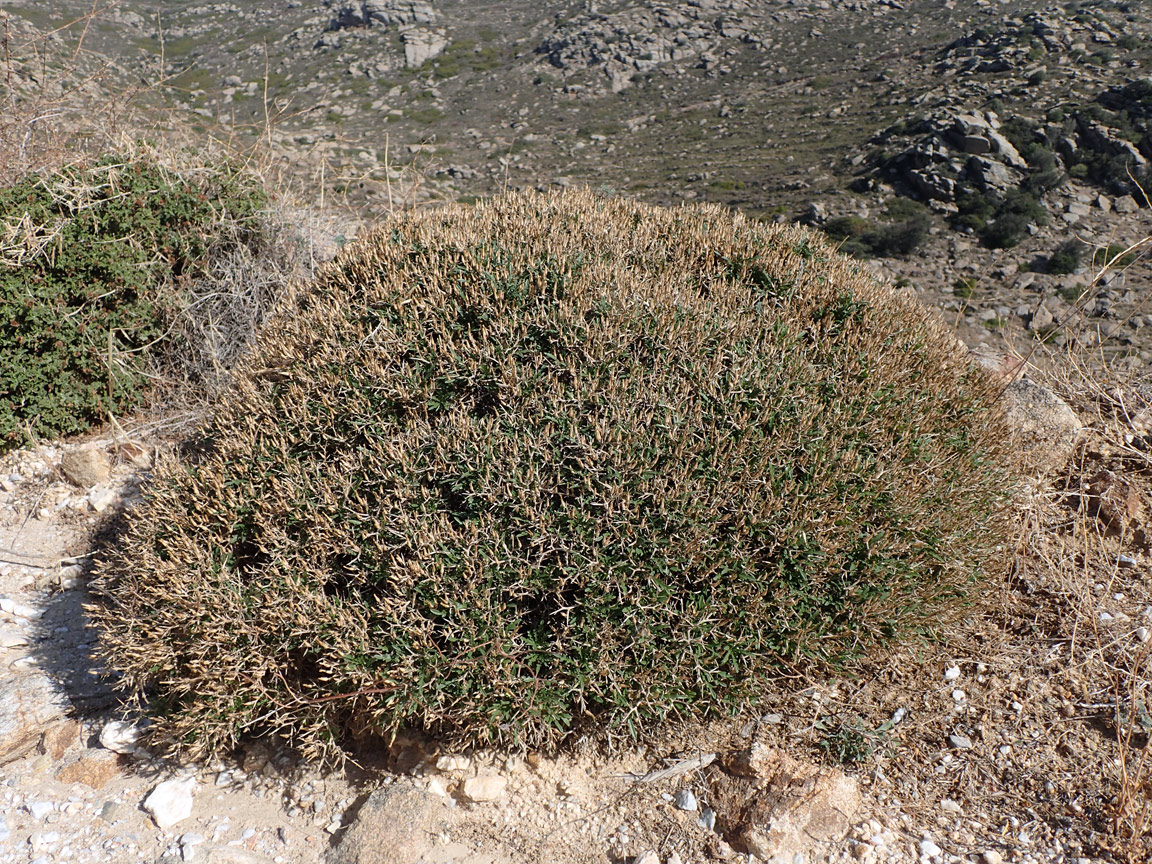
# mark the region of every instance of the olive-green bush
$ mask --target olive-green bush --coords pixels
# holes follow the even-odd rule
[[[156,708],[153,743],[204,756],[249,735],[281,733],[307,754],[323,753],[350,737],[414,726],[472,744],[547,745],[588,729],[638,735],[663,720],[727,713],[756,698],[775,672],[804,658],[839,663],[901,635],[939,623],[999,553],[1006,482],[1004,436],[995,387],[935,316],[884,287],[803,228],[760,225],[711,205],[660,209],[579,191],[422,211],[388,223],[348,249],[285,310],[204,431],[198,459],[161,468],[119,542],[100,563],[93,614],[106,660]]]
[[[188,303],[184,288],[204,272],[205,262],[225,248],[250,242],[260,226],[258,215],[267,200],[261,188],[242,174],[219,165],[215,170],[181,173],[135,155],[106,157],[90,165],[63,168],[52,174],[29,177],[0,191],[0,411],[0,452],[33,440],[83,432],[114,414],[126,414],[139,406],[149,385],[150,360]]]

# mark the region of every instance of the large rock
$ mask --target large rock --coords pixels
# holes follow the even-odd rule
[[[364,27],[376,24],[388,27],[397,27],[434,23],[437,17],[437,13],[430,3],[420,0],[341,0],[341,2],[328,2],[333,14],[328,27],[334,30],[355,27]]]
[[[1066,462],[1076,445],[1082,426],[1074,411],[1059,397],[1051,391],[1023,376],[1007,386],[1004,392],[1006,420],[1016,439],[1024,465],[1044,470],[1060,469]]]
[[[103,450],[93,447],[65,451],[61,456],[61,469],[68,480],[77,486],[86,489],[108,481],[111,475],[111,461]]]
[[[791,864],[796,860],[808,860],[809,854],[818,844],[842,837],[846,834],[862,801],[856,782],[841,772],[798,761],[779,750],[755,743],[748,750],[729,755],[723,762],[726,773],[717,773],[712,799],[722,820],[722,828],[733,846],[769,864]]]
[[[418,68],[429,60],[434,58],[443,52],[448,43],[446,32],[442,30],[435,30],[423,28],[414,28],[404,31],[401,37],[405,52],[405,65],[409,68]]]
[[[65,721],[65,716],[72,706],[59,687],[43,674],[30,672],[0,679],[0,764],[19,758],[41,742],[45,734],[54,726]]]

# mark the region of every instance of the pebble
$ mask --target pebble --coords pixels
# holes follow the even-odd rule
[[[1119,554],[1117,561],[1117,565],[1122,568],[1132,568],[1136,566],[1137,562],[1135,559],[1127,555]]]
[[[498,775],[481,775],[465,780],[462,791],[465,798],[473,802],[480,803],[495,800],[502,796],[507,785],[507,779]]]
[[[679,789],[674,796],[674,803],[677,808],[683,811],[693,812],[698,809],[697,799],[691,790],[687,789]]]
[[[50,813],[54,810],[54,804],[51,802],[38,801],[26,804],[26,809],[32,816],[35,820],[42,820]]]
[[[942,851],[939,846],[930,839],[924,837],[919,844],[919,848],[921,857],[926,858],[932,858],[940,855]]]
[[[181,836],[179,842],[180,850],[180,854],[183,861],[191,861],[196,858],[195,847],[205,842],[204,836],[196,833],[188,833]]]
[[[93,510],[99,513],[103,512],[113,506],[117,501],[119,497],[117,491],[109,488],[98,486],[90,491],[87,496],[88,501]]]
[[[43,614],[43,609],[23,604],[6,597],[0,597],[0,610],[13,616],[19,618],[23,618],[32,620],[37,619]]]
[[[111,721],[102,728],[99,737],[100,744],[106,749],[119,754],[131,754],[138,750],[138,742],[142,727],[126,721]]]
[[[443,772],[461,771],[465,771],[471,766],[471,761],[467,756],[459,755],[446,755],[438,758],[435,763],[436,769]]]
[[[659,856],[653,851],[647,850],[637,855],[633,860],[633,864],[661,864]]]
[[[955,749],[962,750],[972,749],[973,745],[972,741],[966,736],[954,733],[948,736],[948,744]]]
[[[944,675],[944,681],[951,682],[957,680],[961,675],[961,669],[957,666],[952,666],[945,670]]]
[[[983,852],[982,857],[984,864],[1002,864],[1003,859],[1000,853],[995,850],[990,849]]]
[[[194,777],[183,780],[169,780],[159,783],[143,803],[143,808],[150,814],[161,829],[166,829],[189,817],[191,814],[196,783]]]
[[[967,697],[965,691],[957,689],[953,690],[951,695],[953,700],[958,703],[965,702]]]
[[[710,831],[714,830],[716,822],[716,814],[709,806],[702,807],[697,821],[700,826]]]
[[[940,803],[940,808],[946,812],[958,814],[962,812],[962,808],[960,804],[951,799],[945,798]]]
[[[1141,626],[1135,631],[1135,635],[1140,642],[1145,643],[1149,641],[1150,635],[1149,628]]]

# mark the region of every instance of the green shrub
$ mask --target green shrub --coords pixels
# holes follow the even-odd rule
[[[1092,257],[1093,266],[1099,268],[1111,263],[1113,268],[1117,269],[1129,266],[1135,262],[1137,256],[1135,252],[1125,252],[1128,247],[1117,244],[1106,244],[1108,245],[1095,248]]]
[[[1076,239],[1071,239],[1062,243],[1048,258],[1046,269],[1048,273],[1056,275],[1066,275],[1074,273],[1080,268],[1085,247],[1084,243]]]
[[[27,443],[28,435],[48,438],[78,433],[138,406],[148,389],[148,361],[184,304],[181,290],[201,274],[204,260],[220,246],[246,242],[266,201],[262,192],[242,175],[226,169],[179,174],[144,159],[107,157],[90,166],[66,169],[49,176],[32,176],[0,191],[0,357],[0,451]]]
[[[954,295],[963,299],[970,299],[975,293],[979,281],[974,277],[968,277],[964,278],[959,278],[954,281],[952,286]]]
[[[278,732],[313,756],[352,736],[416,726],[462,742],[545,745],[590,729],[640,735],[660,721],[728,712],[755,698],[776,670],[805,658],[833,662],[944,619],[1003,543],[1004,439],[994,383],[972,363],[937,317],[879,284],[803,228],[761,225],[712,205],[660,209],[584,191],[417,211],[350,246],[284,314],[205,429],[199,462],[161,466],[120,542],[99,564],[93,618],[101,630],[101,654],[158,710],[151,743],[201,755],[224,749],[242,735]]]
[[[911,254],[921,244],[927,235],[930,224],[929,210],[919,203],[906,199],[898,198],[889,203],[888,214],[904,220],[895,224],[875,223],[858,216],[847,216],[830,219],[822,229],[830,236],[840,242],[839,251],[857,258],[883,257]]]
[[[1043,225],[1047,223],[1048,217],[1046,209],[1041,201],[1028,191],[1023,189],[1010,189],[1004,197],[997,200],[993,217],[980,231],[981,240],[988,247],[994,249],[1004,249],[1013,247],[1025,236],[1029,224]]]

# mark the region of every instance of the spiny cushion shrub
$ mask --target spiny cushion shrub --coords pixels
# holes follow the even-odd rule
[[[93,608],[104,656],[157,710],[152,743],[204,756],[252,733],[280,733],[312,756],[353,735],[415,726],[474,744],[547,745],[583,729],[639,734],[656,721],[726,712],[755,697],[775,671],[804,657],[837,662],[933,621],[985,569],[999,542],[1005,473],[996,389],[931,313],[878,284],[816,236],[798,228],[759,225],[711,205],[662,209],[575,191],[423,211],[389,223],[348,249],[282,315],[207,427],[199,460],[163,467],[100,568]]]
[[[49,437],[79,433],[107,419],[109,412],[123,414],[138,406],[146,389],[149,354],[185,307],[180,288],[198,276],[203,262],[215,247],[242,242],[258,229],[258,214],[267,199],[258,185],[224,165],[209,171],[178,173],[142,158],[108,156],[93,164],[28,178],[0,190],[0,357],[0,452],[28,442],[28,436]]]

